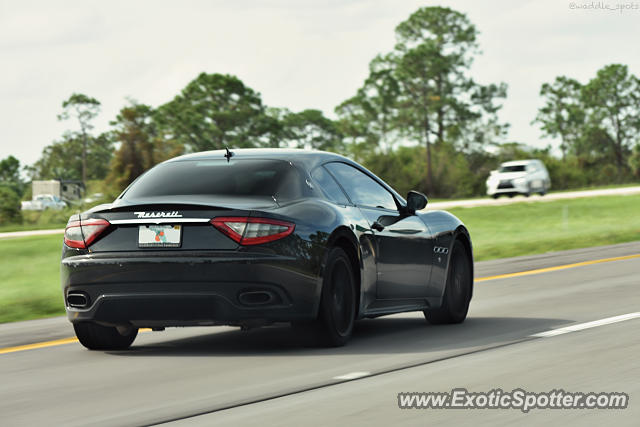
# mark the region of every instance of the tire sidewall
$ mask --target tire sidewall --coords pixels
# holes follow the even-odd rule
[[[452,321],[454,323],[460,323],[465,319],[467,314],[471,297],[472,286],[470,274],[471,272],[468,255],[465,247],[460,241],[456,241],[452,250],[451,263],[447,277],[444,299]],[[451,288],[453,286],[454,276],[458,267],[466,268],[466,276],[463,285],[464,286],[463,301],[456,301]],[[458,308],[461,304],[463,306]]]
[[[344,250],[340,248],[332,248],[328,255],[323,277],[323,281],[319,317],[319,321],[321,322],[329,345],[344,345],[348,340],[352,334],[355,321],[356,311],[356,303],[355,280],[352,266],[349,258]],[[332,282],[333,270],[341,263],[347,270],[349,280],[347,286],[348,298],[350,314],[349,315],[350,321],[348,327],[342,331],[338,330],[337,321],[334,316],[333,303],[333,295],[335,283]]]
[[[101,350],[105,351],[112,350],[125,350],[132,344],[136,337],[138,332],[138,328],[132,327],[128,333],[124,335],[119,332],[116,327],[105,326],[90,322],[73,323],[74,330],[78,339],[82,345],[91,350]]]

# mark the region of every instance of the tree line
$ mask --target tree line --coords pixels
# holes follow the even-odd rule
[[[531,123],[540,127],[542,137],[560,138],[562,158],[553,157],[550,148],[534,149],[515,142],[503,143],[509,125],[499,120],[498,113],[507,94],[507,85],[501,82],[482,84],[474,80],[470,72],[474,58],[479,54],[478,30],[463,13],[444,7],[423,7],[395,28],[395,48],[372,59],[367,77],[359,89],[335,108],[335,118],[328,118],[321,110],[309,109],[297,112],[265,105],[259,93],[231,74],[202,73],[190,82],[168,103],[155,107],[129,99],[110,124],[110,129],[97,135],[93,133],[93,122],[100,112],[100,101],[84,94],[74,93],[63,104],[58,119],[69,122],[71,129],[45,148],[38,162],[23,168],[31,179],[101,180],[104,191],[112,198],[143,172],[159,162],[184,153],[224,148],[289,147],[334,151],[358,160],[403,193],[413,188],[436,197],[465,197],[485,194],[485,177],[503,161],[531,157],[543,159],[549,170],[554,188],[558,189],[632,181],[640,176],[640,80],[621,64],[605,65],[586,85],[564,75],[542,85],[540,94],[544,103]],[[21,166],[13,156],[0,161],[0,205],[13,205],[29,192],[19,173]],[[0,220],[11,220],[10,214],[0,213]]]

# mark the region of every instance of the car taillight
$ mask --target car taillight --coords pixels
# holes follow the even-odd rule
[[[294,230],[295,224],[287,222],[265,218],[245,217],[219,217],[211,220],[212,225],[232,239],[241,245],[255,245],[274,241],[285,237],[291,234]]]
[[[109,222],[103,219],[87,219],[89,220],[76,221],[78,220],[69,221],[66,227],[64,235],[64,243],[68,246],[74,248],[86,249],[110,224]]]

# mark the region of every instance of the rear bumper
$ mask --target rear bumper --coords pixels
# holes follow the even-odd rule
[[[63,258],[61,268],[61,277],[67,315],[71,322],[96,321],[108,324],[130,323],[140,327],[180,326],[221,324],[238,325],[309,319],[317,317],[322,283],[317,275],[305,270],[300,260],[290,257],[257,253],[164,251],[160,253],[112,253],[79,255]],[[70,306],[68,295],[86,295],[87,306]]]

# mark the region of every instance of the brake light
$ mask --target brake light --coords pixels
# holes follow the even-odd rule
[[[68,246],[74,248],[86,249],[110,224],[109,222],[103,219],[87,219],[89,220],[77,221],[78,220],[69,221],[65,230],[64,237],[64,243]]]
[[[218,217],[210,221],[213,226],[241,245],[256,245],[274,241],[285,237],[291,234],[295,228],[295,224],[283,221],[265,218],[247,217]]]

